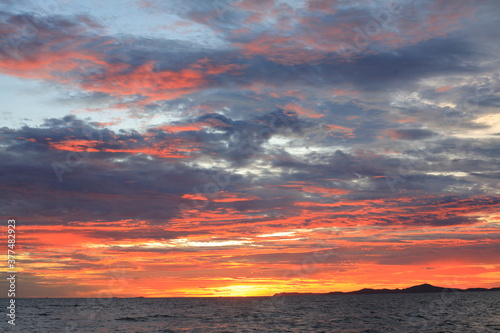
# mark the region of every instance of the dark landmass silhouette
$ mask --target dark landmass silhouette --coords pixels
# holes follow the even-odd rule
[[[453,288],[449,288],[439,287],[428,284],[424,284],[401,289],[377,289],[365,288],[360,290],[348,292],[342,292],[338,291],[325,293],[306,293],[292,292],[278,293],[273,296],[296,296],[319,295],[341,295],[364,294],[395,294],[418,293],[429,293],[452,292],[479,292],[496,291],[500,291],[500,287],[494,288],[471,288],[465,289]]]

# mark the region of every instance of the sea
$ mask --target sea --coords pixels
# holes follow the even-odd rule
[[[183,298],[71,298],[17,299],[15,327],[7,323],[8,318],[5,314],[0,328],[1,332],[51,333],[65,332],[98,332],[102,333],[121,332],[131,333],[148,332],[340,332],[363,332],[367,333],[388,332],[433,332],[440,333],[463,332],[500,332],[500,292],[451,292],[440,293],[379,295],[313,295],[258,297]],[[8,304],[8,300],[3,298],[4,310]]]

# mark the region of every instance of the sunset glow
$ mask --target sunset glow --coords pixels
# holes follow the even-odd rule
[[[365,288],[402,288],[425,283],[446,287],[500,287],[500,112],[500,66],[498,62],[498,1],[427,0],[423,1],[263,0],[161,0],[100,1],[66,0],[45,1],[0,1],[0,90],[2,95],[0,139],[1,194],[0,216],[17,220],[19,297],[171,297],[266,296],[282,292],[315,292],[350,291]]]

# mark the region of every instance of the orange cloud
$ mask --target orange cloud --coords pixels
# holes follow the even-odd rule
[[[97,152],[98,150],[94,148],[99,144],[99,141],[91,140],[86,140],[71,139],[63,141],[55,142],[50,142],[49,145],[52,149],[71,151],[80,152],[86,151],[93,152]]]
[[[113,66],[104,74],[97,74],[90,77],[82,85],[86,90],[107,93],[114,96],[141,95],[145,96],[150,100],[172,99],[195,91],[208,82],[203,73],[194,69],[187,68],[176,71],[154,71],[154,63],[148,63],[137,67],[130,72],[124,72],[121,67]]]
[[[331,134],[332,136],[343,137],[353,138],[355,137],[354,130],[353,128],[350,128],[342,126],[330,124],[327,124],[327,128],[332,132]],[[339,134],[334,134],[337,133]]]
[[[358,91],[350,90],[346,90],[334,88],[333,89],[334,94],[338,96],[343,95],[358,95],[359,93]]]
[[[280,107],[286,110],[290,110],[295,112],[299,115],[303,117],[316,118],[320,118],[324,116],[324,114],[314,112],[314,110],[291,103],[287,104],[287,105]]]
[[[294,65],[322,59],[324,55],[314,50],[301,47],[297,45],[297,39],[294,37],[272,36],[271,35],[261,34],[261,35],[248,42],[243,43],[237,42],[232,45],[240,49],[244,56],[263,55],[275,62],[287,65]]]
[[[175,133],[187,131],[197,131],[203,129],[205,125],[204,123],[194,123],[192,124],[188,124],[180,125],[182,124],[176,125],[169,125],[161,126],[160,129],[165,130],[163,131]]]
[[[68,139],[56,142],[50,142],[49,147],[53,149],[78,152],[103,152],[118,153],[141,154],[145,154],[162,158],[188,158],[190,152],[199,150],[196,143],[179,138],[172,138],[161,141],[154,141],[151,137],[147,137],[144,142],[138,143],[135,139],[114,142],[113,146],[119,145],[119,148],[112,148],[105,143],[93,140],[88,140]]]
[[[436,88],[435,91],[437,93],[439,93],[447,91],[453,88],[450,86],[444,86],[442,87]]]
[[[81,68],[83,66],[95,66],[105,64],[102,55],[84,51],[64,50],[53,51],[50,46],[51,42],[39,49],[37,54],[29,57],[7,58],[3,58],[0,62],[0,72],[9,75],[26,78],[49,79],[54,79],[65,82],[69,80],[60,74]]]
[[[111,290],[112,296],[132,297],[137,296],[236,296],[269,295],[284,291],[320,292],[357,290],[365,287],[376,288],[388,287],[395,288],[407,287],[413,284],[430,283],[446,287],[496,286],[500,266],[496,264],[498,257],[493,248],[489,251],[477,248],[483,241],[430,243],[417,237],[412,243],[394,243],[392,239],[409,231],[390,227],[377,230],[354,228],[333,237],[327,233],[317,234],[309,232],[299,241],[293,239],[304,230],[291,231],[289,236],[281,235],[266,237],[248,234],[243,238],[219,228],[216,236],[194,236],[187,239],[177,239],[161,241],[155,238],[113,240],[93,237],[92,232],[97,234],[102,229],[138,231],[151,226],[123,221],[106,224],[87,226],[83,224],[69,228],[61,227],[59,232],[54,232],[54,226],[29,227],[24,233],[29,236],[30,255],[25,258],[24,267],[27,272],[61,287],[65,282],[58,280],[63,273],[70,281],[94,287],[92,291],[82,292],[79,296],[90,297],[102,288],[110,271],[119,270],[118,279],[127,284],[129,288]],[[237,239],[247,241],[244,252],[224,240],[232,235]],[[180,251],[163,253],[158,251],[163,244],[173,244]],[[357,238],[370,235],[378,238],[375,242],[360,242]],[[59,247],[63,228],[67,240],[63,249]],[[128,251],[142,244],[150,244],[137,251]],[[422,230],[429,236],[440,231]],[[477,262],[476,256],[483,256],[482,264]],[[274,232],[272,227],[262,232]],[[57,247],[57,261],[53,256]]]
[[[260,199],[259,197],[250,195],[245,195],[240,193],[220,192],[217,197],[212,200],[215,202],[231,202],[248,201]]]

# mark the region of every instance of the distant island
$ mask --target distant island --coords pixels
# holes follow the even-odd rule
[[[293,292],[277,293],[273,296],[296,296],[319,295],[335,295],[370,294],[394,294],[417,293],[429,293],[452,292],[477,292],[496,291],[500,291],[500,287],[494,288],[471,288],[465,289],[453,288],[449,288],[439,287],[428,284],[424,284],[401,289],[377,289],[365,288],[360,290],[348,292],[342,292],[338,291],[325,293],[305,293]]]

